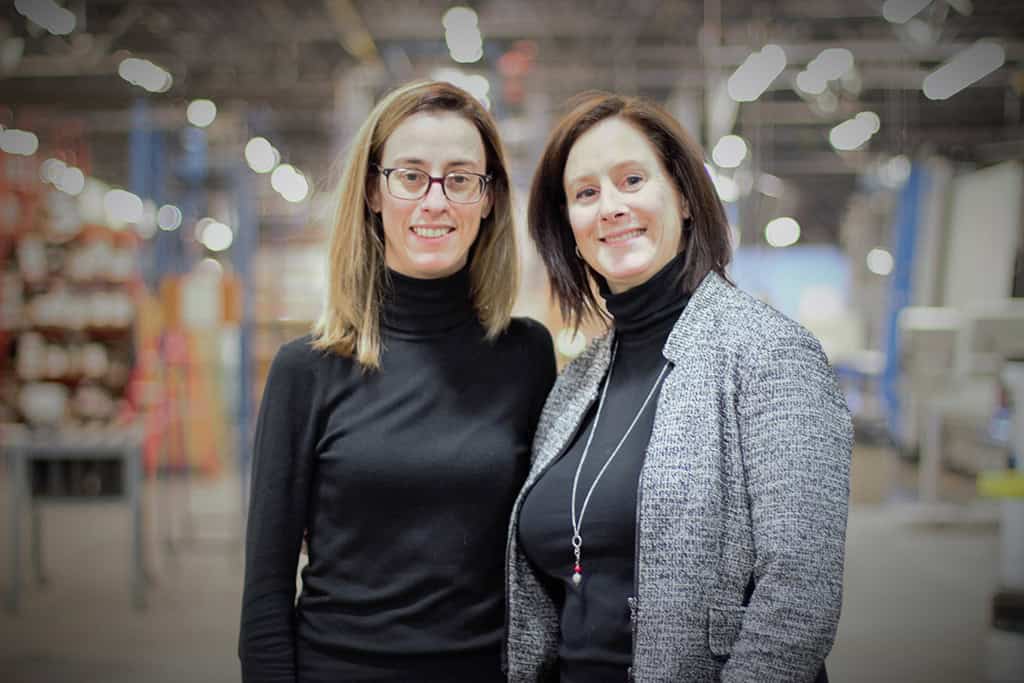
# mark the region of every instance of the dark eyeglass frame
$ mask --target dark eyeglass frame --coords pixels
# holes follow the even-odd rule
[[[480,202],[484,197],[488,186],[494,178],[489,174],[484,174],[468,171],[451,171],[440,177],[433,176],[419,169],[398,167],[385,168],[375,164],[370,166],[386,178],[385,184],[389,194],[396,199],[414,201],[421,199],[427,195],[435,182],[440,184],[442,192],[447,200],[457,204],[470,205]],[[390,174],[396,171],[407,171],[425,174],[429,182],[419,197],[397,197],[390,188]],[[479,198],[471,201],[460,201],[449,196],[445,187],[445,181],[449,175],[462,175],[475,176],[481,181]]]

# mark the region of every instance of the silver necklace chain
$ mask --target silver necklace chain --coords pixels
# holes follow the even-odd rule
[[[582,547],[581,524],[592,495],[599,481],[627,439],[658,388],[669,366],[669,361],[664,365],[642,404],[625,432],[590,485],[585,497],[577,520],[576,505],[579,478],[597,428],[605,399],[611,383],[618,343],[617,339],[611,352],[608,375],[602,390],[594,420],[574,476],[571,495],[571,519],[573,534],[571,540],[575,562],[572,578],[573,583],[578,585],[582,579],[581,553]]]

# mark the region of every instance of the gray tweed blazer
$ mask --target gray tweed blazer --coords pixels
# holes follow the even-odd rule
[[[851,417],[832,370],[816,339],[801,326],[711,273],[703,280],[669,335],[662,353],[672,364],[659,395],[655,419],[640,478],[636,564],[637,594],[630,602],[634,633],[632,680],[647,682],[716,681],[814,681],[832,645],[840,614],[852,438]],[[597,394],[608,365],[613,333],[600,337],[561,374],[547,400],[535,437],[532,468],[513,510],[507,553],[508,623],[506,662],[509,681],[525,683],[557,678],[558,612],[517,544],[517,521],[523,496],[565,448]]]

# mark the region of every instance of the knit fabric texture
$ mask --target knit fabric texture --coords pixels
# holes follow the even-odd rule
[[[639,479],[637,587],[632,680],[648,682],[813,682],[832,646],[840,613],[853,429],[847,405],[819,342],[801,326],[712,273],[703,280],[671,332],[662,353],[673,364],[659,395],[654,425]],[[510,681],[526,683],[557,678],[558,613],[517,543],[516,524],[523,494],[513,510],[507,557],[508,609],[506,664]],[[595,398],[609,362],[612,332],[598,339],[561,374],[547,400],[534,441],[533,459],[524,492],[562,451]]]

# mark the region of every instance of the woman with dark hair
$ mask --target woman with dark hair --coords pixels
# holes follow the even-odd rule
[[[729,227],[698,148],[672,117],[647,100],[604,93],[587,93],[578,97],[550,136],[534,179],[529,204],[530,230],[549,271],[553,294],[570,326],[603,312],[591,283],[595,280],[611,318],[611,328],[563,371],[547,401],[536,433],[532,469],[514,507],[507,559],[509,613],[507,664],[510,681],[602,682],[607,681],[824,681],[824,660],[833,642],[840,610],[852,429],[846,404],[818,341],[802,327],[733,286],[727,278]]]
[[[313,334],[283,345],[274,360],[265,386],[255,438],[239,653],[245,683],[350,681],[503,682],[500,657],[504,611],[502,571],[509,511],[527,471],[533,429],[555,373],[551,337],[540,323],[510,317],[517,286],[517,264],[508,173],[494,121],[477,99],[448,83],[418,81],[391,92],[376,106],[353,140],[339,188],[327,256],[326,303]],[[296,602],[296,569],[304,535],[309,557]]]

